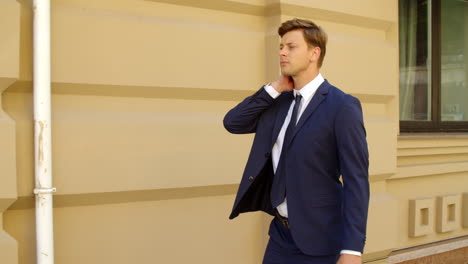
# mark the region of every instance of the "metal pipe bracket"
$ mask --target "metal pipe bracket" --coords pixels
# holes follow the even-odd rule
[[[54,187],[52,188],[36,188],[34,189],[34,193],[35,195],[40,194],[48,194],[56,192],[56,188]]]

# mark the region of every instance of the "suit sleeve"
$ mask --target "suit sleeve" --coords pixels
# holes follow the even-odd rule
[[[343,249],[363,252],[366,236],[366,227],[368,211],[369,197],[369,184],[368,177],[369,157],[366,139],[366,132],[364,127],[362,110],[359,100],[353,97],[349,96],[347,101],[342,105],[336,116],[335,123],[336,139],[340,168],[344,186],[344,201],[343,206],[344,224]]]
[[[238,134],[255,133],[258,121],[263,111],[267,109],[274,103],[275,99],[262,87],[254,94],[250,96],[245,99],[235,107],[228,112],[225,116],[223,122],[226,130],[234,134]]]

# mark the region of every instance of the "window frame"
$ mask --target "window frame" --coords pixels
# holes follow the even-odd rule
[[[468,132],[468,121],[441,121],[441,115],[442,111],[441,106],[441,49],[442,45],[441,22],[441,0],[430,0],[432,5],[431,12],[431,33],[432,37],[431,42],[431,55],[432,59],[431,70],[431,121],[404,121],[400,120],[400,132],[408,133],[423,132]]]

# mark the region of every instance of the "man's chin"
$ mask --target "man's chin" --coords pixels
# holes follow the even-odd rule
[[[294,75],[290,72],[292,71],[283,70],[282,68],[281,72],[283,76],[291,76]]]

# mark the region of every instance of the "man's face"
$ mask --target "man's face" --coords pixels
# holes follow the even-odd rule
[[[304,38],[302,30],[300,29],[296,30],[290,31],[283,35],[280,46],[280,65],[282,74],[286,76],[290,76],[294,77],[306,71],[311,65],[318,58],[316,53],[319,48],[313,47],[309,47]]]

